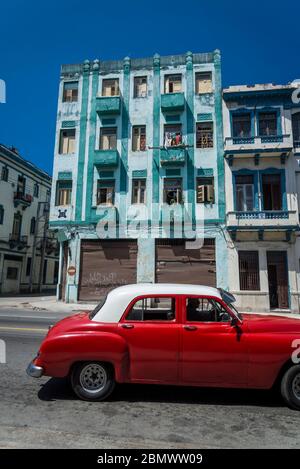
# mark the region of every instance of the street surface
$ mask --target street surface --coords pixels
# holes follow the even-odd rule
[[[25,372],[26,366],[36,353],[49,325],[60,319],[64,315],[41,311],[37,312],[31,310],[1,309],[0,314],[0,339],[5,340],[7,349],[7,364],[0,364],[0,448],[195,448],[297,448],[300,444],[299,426],[300,422],[300,413],[286,408],[278,395],[270,392],[213,389],[179,388],[160,386],[132,385],[118,385],[108,402],[90,403],[78,400],[69,388],[66,379],[51,379],[46,377],[36,380],[28,377]]]

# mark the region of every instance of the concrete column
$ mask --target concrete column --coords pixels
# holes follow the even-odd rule
[[[79,281],[80,261],[80,239],[78,235],[76,235],[71,239],[69,241],[69,258],[68,267],[73,266],[75,267],[76,271],[75,275],[67,275],[67,285],[66,302],[73,303],[77,302],[78,298],[78,285]]]
[[[155,239],[151,238],[147,239],[139,238],[138,241],[137,271],[137,282],[149,282],[154,283],[155,279]]]

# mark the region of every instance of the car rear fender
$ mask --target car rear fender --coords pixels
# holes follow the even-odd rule
[[[94,360],[113,364],[116,379],[119,383],[127,380],[129,373],[129,358],[128,347],[125,340],[118,334],[107,332],[85,331],[87,332],[76,332],[66,333],[45,339],[41,347],[39,355],[35,361],[35,365],[43,367],[47,376],[59,377],[63,377],[68,375],[73,364],[77,362],[88,361]]]

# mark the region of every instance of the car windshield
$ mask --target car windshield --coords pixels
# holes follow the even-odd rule
[[[98,313],[105,303],[107,299],[107,294],[99,303],[94,309],[94,310],[91,311],[89,315],[89,319],[93,319],[97,313]]]
[[[241,315],[233,304],[236,300],[233,294],[220,288],[218,289],[224,302],[228,305],[229,308],[233,310],[233,312],[237,315],[239,319],[242,319],[242,315]]]

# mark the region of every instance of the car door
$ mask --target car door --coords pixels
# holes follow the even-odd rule
[[[138,297],[129,307],[125,313],[118,326],[120,335],[125,338],[129,350],[130,372],[131,381],[172,383],[178,383],[179,361],[179,345],[181,325],[178,320],[178,298],[174,296],[157,295],[159,296],[152,296]]]
[[[181,333],[180,381],[186,384],[225,386],[243,386],[247,384],[248,357],[245,325],[233,326],[231,320],[230,311],[224,303],[211,297],[191,297],[182,298],[183,321]]]

